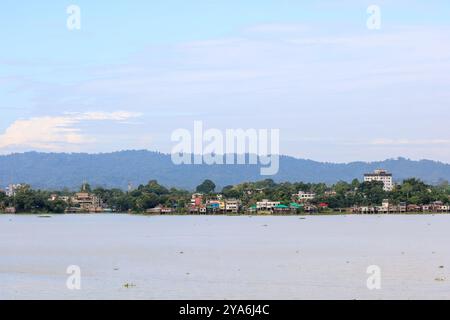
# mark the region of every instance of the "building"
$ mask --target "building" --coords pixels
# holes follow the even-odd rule
[[[304,208],[305,213],[311,214],[314,213],[318,212],[318,208],[314,205],[305,205]]]
[[[227,213],[238,213],[240,209],[240,201],[235,199],[228,199],[225,204],[226,208],[225,208]]]
[[[146,213],[151,214],[157,214],[155,215],[162,214],[172,214],[174,209],[162,206],[158,206],[155,208],[148,209],[147,208]]]
[[[9,207],[5,208],[5,213],[8,214],[15,214],[16,212],[16,211],[15,207]]]
[[[11,184],[6,188],[6,192],[5,192],[8,197],[12,197],[16,195],[17,191],[21,188],[22,188],[22,184]]]
[[[200,207],[203,203],[203,194],[197,193],[196,193],[192,195],[191,200],[191,207]]]
[[[337,192],[335,191],[325,191],[324,196],[327,197],[333,197],[337,195]]]
[[[315,199],[317,194],[310,192],[299,191],[298,194],[294,194],[293,197],[295,198],[300,202],[307,202]]]
[[[77,194],[70,198],[69,203],[72,207],[68,209],[68,212],[74,212],[72,213],[81,212],[88,212],[90,213],[103,212],[102,204],[101,200],[97,196],[90,194],[86,192],[75,193]]]
[[[352,209],[353,213],[364,214],[373,214],[377,213],[377,209],[375,207],[369,206],[363,206],[359,207],[355,207]]]
[[[148,214],[155,215],[160,215],[161,213],[161,207],[154,207],[156,208],[151,208],[146,210],[147,215]]]
[[[383,200],[382,204],[380,207],[376,207],[377,214],[378,213],[383,214],[387,214],[391,213],[396,212],[397,208],[396,208],[392,205],[388,199],[384,199],[386,200]]]
[[[70,197],[68,196],[60,196],[56,194],[51,194],[48,200],[49,201],[53,202],[56,201],[65,201],[63,202],[69,203],[70,201]]]
[[[157,206],[157,207],[149,209],[146,210],[146,213],[149,214],[157,215],[172,214],[174,209],[166,207],[162,206]]]
[[[423,210],[421,206],[412,204],[408,204],[410,205],[407,205],[407,212],[413,212],[418,213],[423,211],[421,210]]]
[[[215,199],[211,199],[206,202],[206,208],[208,212],[213,213],[224,213],[226,210],[226,202],[223,200]]]
[[[291,212],[291,208],[288,206],[280,204],[277,204],[273,209],[273,211],[274,213],[283,214]]]
[[[389,192],[392,191],[394,186],[393,181],[393,177],[391,173],[389,173],[385,170],[384,170],[378,169],[380,170],[376,170],[372,173],[369,173],[364,175],[364,182],[369,182],[376,181],[383,182],[384,186],[384,190]]]
[[[274,207],[280,204],[280,202],[267,200],[268,199],[265,199],[256,203],[257,211],[263,210],[266,211],[271,211],[275,208]]]

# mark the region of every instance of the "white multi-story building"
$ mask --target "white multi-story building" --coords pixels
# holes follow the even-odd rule
[[[385,191],[392,191],[394,187],[392,174],[387,172],[388,171],[384,170],[378,169],[380,170],[375,170],[374,173],[369,173],[364,175],[364,181],[367,182],[378,181],[383,182]]]
[[[230,199],[226,200],[226,211],[229,212],[234,213],[238,213],[239,211],[240,205],[240,201],[235,199]]]
[[[274,201],[270,201],[266,199],[256,203],[257,210],[271,210],[276,206],[280,204],[281,202]]]
[[[316,198],[316,194],[315,193],[300,191],[299,190],[298,194],[294,194],[294,198],[295,196],[299,201],[304,202],[304,201],[308,201],[312,200]]]

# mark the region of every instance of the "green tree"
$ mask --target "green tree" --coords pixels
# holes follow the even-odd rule
[[[216,186],[213,181],[209,180],[205,180],[203,183],[198,186],[197,185],[196,191],[200,193],[209,194],[215,191]]]

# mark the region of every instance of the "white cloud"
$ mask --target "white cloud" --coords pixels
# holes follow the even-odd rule
[[[90,121],[111,121],[120,122],[125,121],[131,118],[139,117],[140,113],[134,113],[122,111],[107,113],[109,112],[103,112],[67,113],[60,116],[45,116],[16,121],[9,126],[4,133],[0,135],[0,150],[9,148],[24,149],[28,148],[51,151],[67,151],[72,147],[95,142],[95,138],[83,133],[77,126],[83,122]]]
[[[79,121],[88,120],[104,121],[108,120],[113,121],[124,121],[129,119],[138,117],[142,115],[141,113],[130,112],[124,111],[118,111],[114,112],[95,112],[73,113],[65,113],[70,116],[74,119]]]
[[[53,111],[63,105],[85,111],[109,106],[113,110],[126,110],[129,105],[147,115],[153,126],[136,125],[125,134],[119,133],[116,138],[107,137],[111,149],[132,148],[146,129],[153,135],[152,147],[162,151],[170,152],[170,131],[180,127],[188,127],[199,117],[210,126],[220,128],[257,126],[265,128],[280,127],[282,134],[282,151],[289,154],[321,160],[350,161],[364,156],[368,159],[393,157],[401,155],[416,158],[427,157],[450,162],[449,154],[444,152],[448,137],[450,66],[450,30],[448,26],[408,27],[385,25],[380,32],[367,31],[363,15],[360,28],[328,25],[265,24],[247,28],[228,37],[170,45],[155,45],[135,56],[127,64],[99,66],[93,69],[82,69],[86,74],[83,80],[60,85],[59,79],[54,86],[37,90],[38,96],[32,98],[36,108]],[[74,121],[100,120],[126,123],[127,113],[87,112],[67,115]],[[64,141],[85,141],[90,139],[79,131],[62,131],[58,127],[56,136]],[[91,144],[93,152],[105,147],[97,133],[97,144]],[[322,140],[315,143],[299,138],[315,134]],[[319,136],[331,132],[335,138],[329,141]],[[50,142],[52,148],[62,143]],[[74,124],[62,126],[74,129]],[[404,139],[398,139],[399,132]]]
[[[372,145],[383,146],[391,146],[412,145],[450,145],[450,139],[413,139],[415,140],[409,139],[377,139],[371,142]]]

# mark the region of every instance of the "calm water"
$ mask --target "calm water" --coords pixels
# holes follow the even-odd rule
[[[121,215],[75,215],[53,216],[47,219],[34,216],[20,216],[0,215],[0,299],[263,299],[415,299],[450,299],[450,215],[432,216],[346,216],[321,217],[222,217],[152,217]],[[68,265],[80,265],[82,275],[81,290],[73,292],[66,287]],[[381,269],[381,290],[367,290],[366,281],[369,276],[366,272],[368,265],[378,265]],[[127,283],[135,286],[124,287]]]

